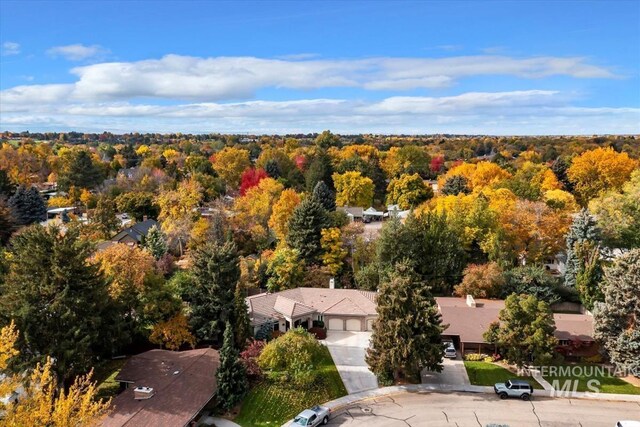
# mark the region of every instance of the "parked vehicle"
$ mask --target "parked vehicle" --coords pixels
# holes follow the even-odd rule
[[[457,356],[457,352],[454,345],[452,341],[443,341],[444,346],[445,344],[444,355],[446,357],[455,359]]]
[[[293,421],[290,425],[292,427],[298,427],[302,426],[307,427],[313,427],[317,426],[321,424],[327,424],[329,420],[330,409],[322,406],[317,405],[303,411],[295,417]]]
[[[514,379],[510,379],[503,383],[495,383],[494,388],[495,393],[499,395],[501,399],[505,399],[509,397],[515,397],[519,398],[523,400],[530,400],[531,396],[533,392],[533,388],[530,383],[526,381]]]
[[[616,427],[640,427],[640,421],[628,420],[621,420],[616,423]]]

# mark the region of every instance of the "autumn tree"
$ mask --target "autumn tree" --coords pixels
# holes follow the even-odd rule
[[[589,210],[597,219],[597,223],[602,232],[602,237],[605,245],[611,248],[618,248],[629,249],[640,247],[640,202],[640,169],[633,172],[630,180],[623,185],[622,192],[609,191],[592,200],[589,204]]]
[[[267,272],[269,278],[267,282],[267,287],[270,292],[278,292],[287,289],[298,287],[302,284],[304,275],[305,261],[301,258],[298,250],[284,247],[276,250],[268,263]]]
[[[244,196],[249,189],[258,185],[261,180],[268,177],[268,176],[264,169],[259,168],[259,169],[249,168],[243,172],[241,176],[240,191],[240,195]]]
[[[280,195],[277,201],[273,206],[272,212],[268,222],[268,225],[273,231],[280,242],[284,242],[286,238],[288,230],[288,223],[295,209],[300,203],[301,199],[299,194],[294,189],[284,189]]]
[[[326,211],[322,206],[315,198],[311,197],[306,199],[297,206],[293,212],[288,224],[287,242],[291,248],[298,250],[301,258],[305,260],[308,264],[314,264],[318,262],[318,258],[321,252],[321,230],[329,226],[329,220]]]
[[[506,359],[510,362],[520,366],[531,363],[538,366],[547,365],[552,361],[557,340],[554,335],[555,329],[555,323],[552,311],[548,303],[538,300],[535,296],[511,294],[505,301],[505,308],[501,310],[499,315],[500,327],[490,341],[494,341],[503,351]]]
[[[322,259],[324,265],[328,268],[332,275],[337,275],[342,270],[345,258],[348,253],[344,246],[341,236],[341,232],[339,228],[333,227],[331,228],[323,229],[321,232],[321,246],[324,252]]]
[[[233,147],[227,147],[212,156],[212,161],[214,169],[225,182],[229,188],[234,189],[238,188],[241,176],[244,171],[251,166],[251,164],[248,151],[246,150]]]
[[[391,274],[380,285],[377,301],[378,318],[374,321],[374,330],[371,340],[371,346],[367,351],[366,362],[382,383],[404,379],[414,382],[420,382],[420,371],[425,368],[438,372],[442,370],[443,351],[441,341],[441,335],[444,330],[435,300],[427,284],[416,275],[411,266],[405,263],[398,263]]]
[[[117,211],[116,204],[112,199],[103,196],[98,199],[96,206],[91,215],[91,223],[95,228],[102,239],[109,239],[113,233],[119,229],[120,221],[116,216]]]
[[[235,346],[234,334],[232,325],[227,321],[225,327],[223,345],[220,354],[220,365],[216,373],[216,383],[217,387],[216,398],[218,404],[221,408],[226,410],[230,409],[242,400],[247,391],[248,387],[246,372],[239,355],[239,351]]]
[[[627,153],[618,153],[610,148],[598,148],[584,152],[579,156],[573,159],[572,163],[567,172],[567,176],[574,186],[580,202],[585,205],[591,200],[603,192],[609,190],[620,190],[625,182],[629,180],[631,174],[638,166],[638,161],[629,157]]]
[[[162,321],[154,325],[149,340],[152,343],[157,344],[173,351],[179,350],[184,345],[188,345],[193,349],[195,346],[195,338],[190,332],[187,318],[182,313],[178,313],[166,321]]]
[[[118,195],[115,200],[118,211],[126,213],[140,223],[145,217],[152,218],[157,218],[160,210],[159,206],[155,203],[155,198],[153,193],[145,192],[129,192]]]
[[[328,187],[324,181],[318,181],[314,188],[312,193],[313,197],[317,199],[322,205],[327,212],[331,212],[335,211],[336,207],[336,197],[333,191]]]
[[[194,180],[190,180],[181,182],[176,190],[163,192],[159,194],[156,200],[160,210],[158,218],[161,222],[162,226],[162,231],[167,235],[169,246],[173,248],[178,248],[182,251],[183,246],[187,241],[192,227],[197,215],[195,211],[200,205],[202,198],[202,187]]]
[[[0,295],[0,317],[14,320],[22,334],[21,347],[21,360],[28,365],[43,360],[46,354],[56,359],[54,368],[61,379],[68,380],[77,375],[88,371],[99,355],[109,354],[123,338],[118,331],[119,320],[110,301],[107,284],[98,267],[87,261],[93,249],[90,244],[80,239],[78,230],[72,226],[63,235],[57,227],[44,228],[38,225],[28,228],[14,237],[10,254],[9,272]]]
[[[427,177],[430,171],[430,165],[431,159],[424,148],[413,145],[408,145],[401,147],[392,147],[386,154],[381,163],[381,166],[389,179],[405,174],[412,175],[416,173],[425,178]]]
[[[423,179],[417,174],[410,175],[404,174],[391,180],[387,188],[387,197],[386,202],[388,205],[397,204],[401,210],[406,210],[417,206],[427,200],[433,197],[433,191],[430,186],[425,185]]]
[[[464,277],[461,283],[454,288],[454,294],[458,296],[463,297],[470,295],[476,298],[500,298],[502,291],[502,287],[505,282],[502,270],[495,262],[480,265],[472,264],[467,266],[463,272]]]
[[[192,329],[200,340],[219,341],[222,336],[225,323],[230,320],[233,325],[234,301],[234,294],[240,275],[239,261],[235,244],[230,241],[223,242],[211,241],[198,247],[191,253],[193,285],[187,292],[186,298],[189,304],[191,313],[190,322]]]
[[[46,219],[47,208],[43,199],[40,195],[36,187],[27,188],[24,186],[20,186],[8,201],[8,206],[17,225],[27,225],[42,221]]]
[[[360,207],[370,206],[373,200],[374,190],[374,185],[372,180],[367,177],[363,177],[360,172],[349,171],[342,174],[334,173],[332,177],[336,191],[336,204],[339,206],[362,206]]]
[[[604,296],[604,303],[596,305],[594,316],[595,337],[603,346],[613,364],[619,369],[625,370],[636,373],[640,371],[640,292],[640,249],[633,249],[615,261],[611,267],[605,269],[604,280],[601,286]]]
[[[282,184],[271,178],[265,178],[260,181],[258,185],[249,189],[245,195],[236,199],[234,206],[235,215],[233,221],[237,228],[241,229],[249,233],[252,239],[258,243],[258,247],[262,249],[270,246],[273,241],[273,234],[269,226],[269,221],[273,212],[274,206],[281,195],[284,188]]]

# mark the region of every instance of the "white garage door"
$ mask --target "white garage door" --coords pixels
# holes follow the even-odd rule
[[[346,329],[349,331],[361,331],[361,321],[358,319],[348,319],[346,322]]]
[[[330,330],[344,330],[344,326],[343,321],[342,319],[337,319],[333,318],[335,319],[329,319],[328,328]]]
[[[373,329],[373,325],[374,321],[373,319],[369,319],[368,321],[367,319],[367,326],[366,330],[368,331],[372,331]]]

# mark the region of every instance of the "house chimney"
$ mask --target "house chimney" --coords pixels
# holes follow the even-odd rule
[[[335,289],[335,277],[334,279],[333,277],[329,279],[329,288],[331,289]]]
[[[134,389],[134,399],[137,400],[144,400],[149,399],[155,395],[155,393],[154,389],[150,387],[139,386]]]
[[[466,298],[466,304],[470,307],[476,308],[476,304],[475,300],[472,295],[467,295]]]

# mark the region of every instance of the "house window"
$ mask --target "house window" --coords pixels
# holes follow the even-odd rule
[[[273,331],[278,331],[279,329],[279,323],[275,322],[277,323],[273,323]]]
[[[324,315],[317,315],[317,320],[320,321],[324,321],[323,316]]]
[[[570,340],[559,340],[559,345],[562,346],[566,346],[570,345]]]

